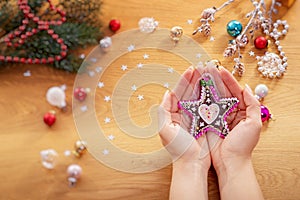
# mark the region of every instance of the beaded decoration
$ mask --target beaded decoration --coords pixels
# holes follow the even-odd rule
[[[206,72],[202,77],[200,81],[200,86],[201,90],[200,99],[192,100],[185,100],[179,101],[178,106],[180,109],[184,110],[186,114],[192,118],[190,133],[197,139],[205,133],[210,131],[214,132],[220,136],[221,138],[225,138],[229,131],[228,126],[226,120],[227,116],[238,106],[239,101],[236,97],[230,98],[220,98],[215,87],[215,83],[212,76]]]

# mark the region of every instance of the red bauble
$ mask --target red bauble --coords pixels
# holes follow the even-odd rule
[[[85,89],[80,87],[77,87],[74,91],[74,96],[76,99],[80,101],[84,101],[87,95],[87,93]]]
[[[112,19],[109,24],[109,27],[111,31],[115,32],[119,30],[121,26],[121,25],[120,21],[116,19]]]
[[[50,127],[54,124],[56,120],[55,111],[49,111],[49,112],[45,114],[43,119],[44,119],[45,124],[46,124]]]
[[[268,46],[268,42],[266,38],[262,36],[258,36],[254,41],[254,46],[258,49],[263,49],[267,47]]]

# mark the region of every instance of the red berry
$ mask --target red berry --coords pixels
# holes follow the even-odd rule
[[[120,29],[121,25],[120,21],[116,19],[114,19],[110,21],[109,26],[110,30],[114,32],[118,31]]]
[[[50,127],[55,123],[56,119],[55,112],[53,111],[49,111],[49,112],[45,114],[43,119],[45,123],[46,124]]]
[[[268,42],[266,38],[262,36],[258,36],[254,41],[254,46],[258,49],[263,49],[267,47],[268,46]]]

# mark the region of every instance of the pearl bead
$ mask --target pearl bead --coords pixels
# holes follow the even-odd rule
[[[278,46],[278,50],[281,51],[282,51],[282,46]]]
[[[285,56],[285,52],[280,52],[280,56]]]
[[[268,92],[268,88],[267,86],[263,84],[260,84],[256,86],[255,91],[255,95],[259,96],[261,98],[265,98],[263,97],[267,96]]]
[[[231,20],[233,21],[228,22],[227,27],[227,31],[229,35],[235,37],[241,34],[243,28],[241,23],[240,22],[236,20]]]
[[[254,46],[258,49],[263,49],[267,47],[268,43],[267,39],[266,38],[262,36],[258,36],[254,41]]]

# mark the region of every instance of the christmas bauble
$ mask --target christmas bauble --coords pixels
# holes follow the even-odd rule
[[[112,19],[109,24],[109,27],[111,31],[115,32],[119,30],[121,26],[121,22],[120,21],[116,19]]]
[[[44,119],[45,124],[46,124],[50,127],[54,124],[56,120],[55,111],[49,111],[49,112],[45,114],[43,119]]]
[[[266,38],[262,36],[258,36],[254,41],[254,46],[258,49],[263,49],[267,47],[268,46],[268,42]]]
[[[228,22],[227,27],[227,31],[229,35],[235,37],[241,34],[243,28],[241,23],[240,22],[236,20],[231,20],[233,21]]]
[[[87,93],[85,89],[80,87],[77,87],[74,91],[74,96],[77,100],[82,101],[84,101],[86,99],[87,95]]]
[[[261,118],[262,122],[268,121],[271,117],[271,114],[269,110],[266,106],[261,105]]]

